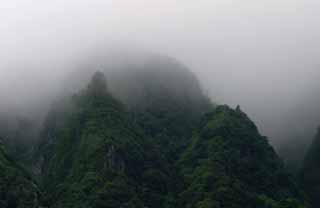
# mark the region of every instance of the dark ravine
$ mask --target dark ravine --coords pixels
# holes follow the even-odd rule
[[[303,165],[300,171],[299,176],[300,182],[304,189],[308,194],[310,196],[313,207],[319,207],[320,205],[320,129],[319,127],[316,135],[313,141],[308,150],[303,162]]]

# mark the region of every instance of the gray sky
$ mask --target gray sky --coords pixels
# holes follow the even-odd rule
[[[194,1],[188,0],[99,0],[2,0],[0,5],[0,99],[3,106],[20,106],[41,99],[43,95],[56,91],[75,60],[93,48],[103,45],[107,47],[128,46],[170,55],[181,61],[198,75],[206,92],[216,101],[233,105],[238,104],[254,119],[265,134],[270,134],[285,113],[303,100],[305,95],[316,90],[320,74],[320,27],[320,2],[316,0],[201,0]]]

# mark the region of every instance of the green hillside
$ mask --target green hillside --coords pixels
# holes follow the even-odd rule
[[[192,142],[186,150],[179,161],[179,165],[186,182],[185,190],[180,195],[181,207],[195,207],[199,208],[216,207],[244,207],[248,208],[261,207],[303,207],[303,195],[284,168],[282,162],[268,143],[267,139],[260,135],[255,125],[238,107],[235,111],[227,106],[219,106],[212,112],[207,114],[203,119],[197,131],[195,131]]]

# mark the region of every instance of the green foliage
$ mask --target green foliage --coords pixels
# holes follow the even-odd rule
[[[117,76],[115,80],[113,76],[110,80],[110,85],[116,95],[123,103],[127,105],[133,114],[134,120],[143,130],[148,137],[154,140],[153,143],[157,145],[168,159],[173,163],[178,159],[179,155],[187,145],[192,134],[192,131],[197,124],[202,115],[208,111],[211,106],[209,99],[203,93],[197,79],[191,71],[178,61],[168,57],[150,55],[143,62],[136,65],[130,66],[130,69],[124,70],[125,74]]]
[[[76,95],[61,108],[51,111],[42,132],[43,140],[39,147],[37,156],[41,169],[42,183],[45,193],[42,200],[43,204],[51,208],[87,208],[122,207],[179,208],[254,208],[258,207],[267,208],[306,208],[304,197],[289,174],[285,171],[282,163],[265,137],[261,136],[253,122],[238,107],[235,111],[226,106],[213,107],[212,111],[201,118],[202,113],[209,108],[206,102],[196,107],[184,103],[187,97],[175,96],[167,90],[159,89],[159,86],[148,88],[148,96],[141,98],[145,103],[139,107],[132,107],[128,110],[108,92],[101,73],[97,73],[87,89]]]
[[[267,141],[265,137],[260,136],[256,127],[240,109],[233,110],[226,106],[218,106],[216,110],[206,115],[202,121],[199,129],[194,135],[191,143],[182,156],[178,164],[185,179],[186,187],[184,191],[180,194],[180,199],[182,207],[245,207],[285,207],[286,204],[292,204],[289,199],[297,199],[297,207],[303,204],[303,197],[299,190],[290,177],[283,168],[283,164]],[[264,195],[273,202],[265,202],[261,203],[260,195]],[[274,203],[271,205],[262,205]]]
[[[55,104],[45,120],[40,136],[41,141],[33,158],[33,172],[42,187],[41,198],[38,187],[28,174],[9,157],[1,145],[0,150],[0,208],[125,208],[258,208],[307,208],[305,198],[266,139],[260,135],[255,125],[238,107],[234,110],[226,106],[214,106],[203,96],[198,83],[193,74],[174,61],[165,59],[159,63],[155,60],[147,61],[143,67],[156,67],[151,73],[143,69],[141,73],[134,73],[127,76],[136,76],[129,82],[122,80],[128,86],[117,89],[124,92],[117,95],[126,105],[122,104],[110,94],[104,75],[100,72],[95,73],[91,81],[86,89],[70,98],[66,98]],[[307,159],[303,177],[310,191],[318,191],[318,165],[320,141],[316,140]],[[30,130],[24,121],[21,126],[13,132],[19,138],[28,137]]]
[[[129,114],[121,103],[115,100],[106,90],[104,94],[97,88],[93,93],[91,83],[89,90],[73,97],[73,113],[63,118],[64,126],[53,130],[57,138],[50,146],[44,143],[40,149],[46,157],[43,167],[43,183],[47,193],[45,204],[55,207],[135,207],[138,203],[144,206],[161,207],[166,201],[166,197],[169,193],[170,176],[171,172],[168,164],[158,151],[137,127],[130,121]],[[49,127],[47,132],[53,131]]]

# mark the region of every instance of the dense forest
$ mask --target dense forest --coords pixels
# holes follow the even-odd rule
[[[226,105],[220,105],[209,100],[203,93],[196,77],[186,68],[172,59],[163,57],[153,57],[141,68],[137,67],[132,73],[118,74],[110,78],[103,70],[94,73],[85,87],[72,95],[64,95],[54,103],[41,124],[20,117],[7,115],[0,120],[0,134],[1,138],[0,155],[0,207],[7,208],[123,208],[127,207],[174,208],[297,208],[319,207],[319,169],[320,159],[318,155],[320,132],[316,137],[305,158],[303,168],[296,174],[292,174],[270,144],[267,137],[261,135],[255,125],[239,106],[234,109]]]

